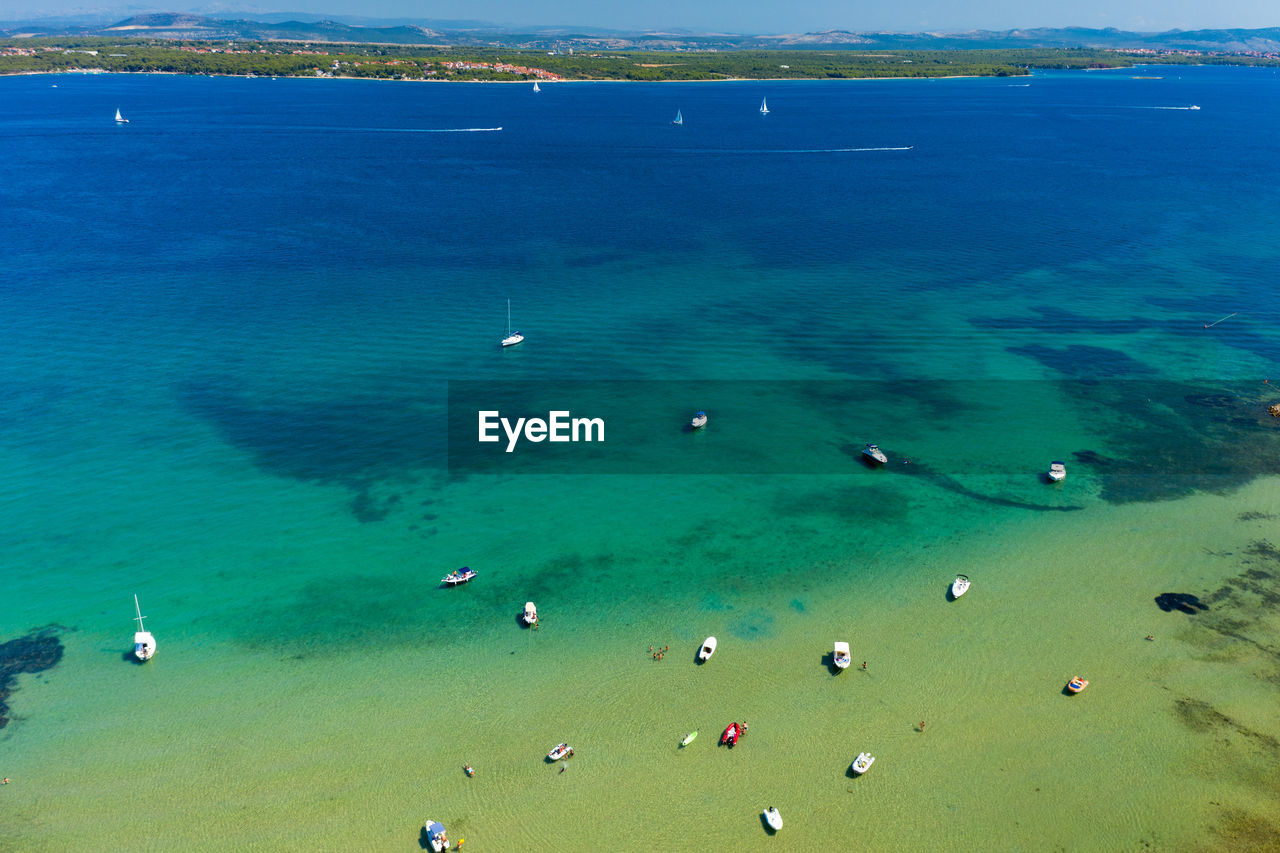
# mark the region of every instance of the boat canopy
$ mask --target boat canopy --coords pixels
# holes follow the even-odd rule
[[[427,830],[430,834],[435,835],[443,834],[445,830],[444,826],[438,822],[432,822],[427,825]]]

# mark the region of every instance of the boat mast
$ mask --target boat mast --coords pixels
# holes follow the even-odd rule
[[[135,593],[135,601],[136,619],[139,623],[139,631],[142,632],[145,630],[143,626],[143,618],[141,615],[137,596]]]

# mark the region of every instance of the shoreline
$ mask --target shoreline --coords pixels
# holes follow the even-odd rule
[[[387,83],[462,83],[530,86],[534,82],[549,86],[573,83],[667,84],[781,82],[857,82],[903,80],[927,81],[933,80],[980,79],[1027,79],[1037,76],[1033,73],[1018,75],[966,75],[847,77],[763,77],[759,78],[739,77],[678,80],[572,79],[549,81],[540,79],[512,80],[491,80],[448,78],[423,78],[405,79],[349,76],[295,75],[258,75],[195,73],[164,71],[112,71],[104,69],[70,69],[66,70],[0,72],[0,77],[86,75],[97,75],[209,77],[236,79],[299,80],[342,80]],[[1082,71],[1126,70],[1124,65],[1106,68],[1078,69]]]

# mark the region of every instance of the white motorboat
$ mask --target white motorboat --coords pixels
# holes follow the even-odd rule
[[[144,662],[152,658],[156,650],[156,642],[153,635],[144,628],[137,596],[135,595],[135,605],[136,615],[135,620],[138,624],[138,630],[135,634],[134,641],[134,654],[137,659]]]
[[[573,755],[575,750],[566,743],[560,743],[547,754],[548,759],[554,762]]]
[[[877,445],[868,443],[862,451],[863,456],[875,463],[882,464],[887,464],[887,458]]]
[[[783,826],[783,821],[776,807],[770,807],[763,812],[765,819],[770,828],[775,832],[780,830]]]
[[[430,848],[437,853],[441,853],[449,849],[450,843],[447,838],[445,828],[439,822],[428,819],[424,824],[424,827]]]
[[[713,636],[709,636],[704,642],[698,654],[698,661],[706,661],[714,654],[717,644],[717,639]]]
[[[504,337],[501,342],[503,348],[521,343],[525,337],[518,331],[512,331],[511,324],[510,301],[508,298],[508,312],[507,324]]]
[[[442,583],[448,586],[455,586],[467,583],[477,575],[476,571],[466,567],[462,568],[451,572],[442,578]]]
[[[705,426],[708,419],[705,411],[698,411],[691,421],[691,427],[696,430]]]
[[[851,764],[851,771],[857,775],[862,775],[867,771],[875,760],[874,756],[866,752],[861,752]]]
[[[1049,467],[1048,476],[1051,481],[1056,482],[1060,482],[1065,479],[1066,474],[1065,469],[1065,465],[1060,461],[1053,461]]]
[[[951,586],[950,591],[953,599],[957,599],[968,591],[970,584],[970,579],[965,575],[961,574],[956,577]]]
[[[836,641],[834,644],[833,661],[836,668],[840,670],[846,669],[851,665],[850,647],[847,642]]]
[[[535,626],[538,621],[538,617],[535,605],[531,600],[525,604],[522,618],[526,625],[531,626]]]

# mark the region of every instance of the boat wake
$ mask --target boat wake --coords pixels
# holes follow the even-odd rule
[[[902,146],[898,147],[863,147],[812,149],[680,149],[676,153],[693,154],[735,154],[748,155],[771,154],[810,154],[833,153],[900,151],[912,150],[914,146]]]
[[[242,130],[285,131],[306,131],[332,133],[483,133],[503,131],[503,127],[471,128],[387,128],[300,126],[285,127],[264,125],[253,127],[242,127],[236,128]]]
[[[436,129],[416,128],[346,128],[342,129],[352,132],[395,133],[482,133],[503,131],[503,126],[486,128],[440,128]]]

